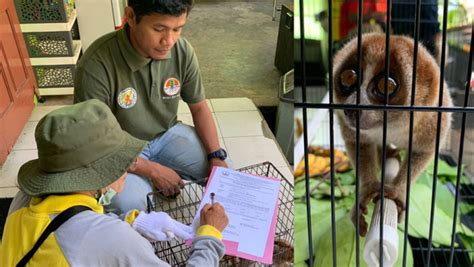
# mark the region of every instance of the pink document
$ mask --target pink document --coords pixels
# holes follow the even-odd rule
[[[267,264],[272,264],[276,223],[278,211],[280,181],[274,178],[264,177],[242,173],[233,170],[220,167],[215,167],[212,171],[203,197],[197,215],[205,203],[210,203],[210,196],[211,190],[215,195],[215,201],[223,205],[229,218],[229,224],[223,233],[223,239],[226,249],[225,254],[235,256],[242,258]]]

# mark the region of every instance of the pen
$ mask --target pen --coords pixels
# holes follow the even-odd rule
[[[215,194],[213,191],[211,194],[210,192],[211,204],[212,205],[214,205],[214,200]]]

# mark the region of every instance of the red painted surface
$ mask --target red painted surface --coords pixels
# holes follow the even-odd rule
[[[23,38],[18,18],[14,7],[13,0],[2,1],[0,3],[0,164],[3,164],[7,156],[11,151],[16,141],[28,119],[34,107],[33,94],[36,83],[26,47]]]
[[[121,25],[119,26],[115,26],[115,30],[118,30],[123,28],[126,23],[126,18],[127,17],[123,16]]]

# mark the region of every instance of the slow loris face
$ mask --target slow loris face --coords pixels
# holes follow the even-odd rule
[[[358,80],[361,80],[360,95],[360,104],[371,105],[383,105],[385,101],[384,91],[385,87],[385,34],[363,34],[361,69],[361,73],[358,73],[357,60],[357,39],[353,40],[337,53],[334,60],[334,93],[336,103],[347,104],[356,104],[356,100]],[[411,98],[411,88],[413,65],[413,56],[414,44],[410,38],[399,36],[392,36],[390,43],[390,60],[389,75],[387,83],[388,104],[393,105],[409,105]],[[419,49],[417,68],[417,89],[415,105],[432,106],[437,105],[438,97],[437,90],[439,86],[439,70],[434,60],[425,49]],[[360,125],[361,130],[381,127],[383,120],[383,112],[372,110],[363,110],[361,114]],[[344,110],[344,117],[349,127],[355,127],[356,110]],[[397,112],[388,112],[388,122],[396,124],[402,114]]]
[[[398,209],[398,219],[401,220],[405,209],[406,183],[415,180],[433,158],[435,148],[436,132],[440,131],[441,144],[445,138],[450,127],[451,113],[444,112],[441,117],[441,128],[437,127],[437,112],[414,112],[414,131],[409,131],[409,111],[387,111],[387,117],[388,123],[386,144],[382,142],[383,110],[374,110],[369,107],[360,111],[360,141],[359,145],[361,188],[359,195],[360,207],[353,207],[352,218],[354,224],[358,215],[361,236],[366,234],[368,226],[364,218],[367,211],[367,204],[380,195],[381,185],[379,169],[386,168],[384,190],[384,197],[395,201]],[[337,53],[334,59],[334,99],[336,103],[345,104],[357,104],[357,87],[360,80],[360,105],[383,105],[385,101],[385,35],[374,33],[362,35],[362,48],[361,73],[358,72],[357,51],[357,39],[352,40]],[[411,38],[399,36],[392,36],[390,40],[390,50],[389,57],[390,63],[387,83],[388,105],[411,105],[414,42]],[[439,106],[439,68],[433,57],[420,44],[418,52],[416,72],[416,93],[414,101],[415,106]],[[350,159],[355,167],[357,149],[355,128],[357,110],[337,110],[341,132]],[[401,161],[400,150],[407,150],[409,137],[412,136],[413,145],[410,174],[410,180],[408,180],[408,157],[405,157],[396,170],[388,171],[386,166],[381,166],[383,145],[391,155],[386,155]],[[442,105],[450,107],[451,101],[446,85]],[[387,173],[391,173],[393,177],[388,178]]]

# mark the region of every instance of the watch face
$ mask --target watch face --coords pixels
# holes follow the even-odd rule
[[[215,158],[220,158],[218,159],[224,160],[226,158],[226,154],[224,150],[223,149],[219,149],[221,150],[216,151],[214,155]]]
[[[221,160],[225,160],[227,156],[227,154],[225,150],[221,149],[219,152],[219,157]]]

